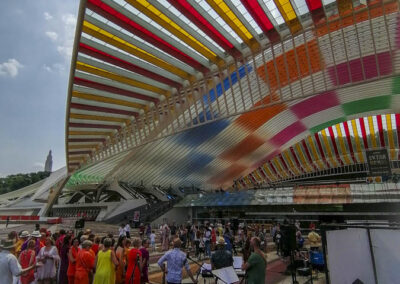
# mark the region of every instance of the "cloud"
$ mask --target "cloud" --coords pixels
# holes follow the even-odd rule
[[[58,41],[57,50],[59,54],[61,54],[68,63],[71,59],[74,42],[75,32],[76,21],[76,17],[72,14],[67,13],[69,14],[66,14],[62,15],[61,20],[63,22],[62,31],[58,32],[60,36]]]
[[[51,73],[57,72],[61,74],[65,72],[66,68],[64,64],[58,63],[53,63],[55,64],[48,65],[44,64],[43,67],[43,69]]]
[[[56,42],[54,41],[57,41],[58,37],[58,34],[56,32],[48,31],[45,33],[47,37],[49,37],[52,41]]]
[[[44,12],[44,16],[45,20],[49,21],[49,20],[53,19],[53,16],[47,12]]]
[[[69,14],[64,14],[62,17],[62,21],[67,25],[72,26],[74,27],[76,23],[77,19],[76,19],[75,15],[68,13]]]
[[[72,55],[73,47],[68,45],[59,45],[61,46],[57,46],[57,51],[63,56],[67,59],[69,58],[70,59]]]
[[[18,75],[19,69],[23,67],[24,66],[15,59],[11,58],[12,59],[9,59],[5,62],[0,64],[0,76],[6,76],[15,77]]]

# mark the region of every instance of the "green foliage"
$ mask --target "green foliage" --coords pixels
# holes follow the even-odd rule
[[[0,194],[2,194],[10,192],[27,186],[35,183],[49,176],[51,174],[48,172],[41,171],[39,172],[34,173],[20,174],[10,175],[4,178],[0,178]]]

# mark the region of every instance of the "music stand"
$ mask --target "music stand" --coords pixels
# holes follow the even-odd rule
[[[203,262],[197,274],[196,280],[198,280],[199,277],[201,273],[202,278],[203,276],[204,284],[206,284],[206,278],[214,278],[212,274],[210,273],[211,269],[211,264],[208,264]],[[207,266],[209,265],[210,267]]]
[[[230,284],[228,283],[227,283],[223,280],[218,277],[218,275],[215,275],[212,271],[212,270],[205,269],[206,271],[212,275],[212,277],[215,277],[217,282],[219,280],[220,280],[225,284]],[[200,268],[201,271],[202,268],[204,263],[200,264],[200,263],[192,259],[189,255],[188,253],[187,255],[187,259],[191,260],[194,263]]]

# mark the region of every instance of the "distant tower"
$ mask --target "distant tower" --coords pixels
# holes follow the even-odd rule
[[[52,156],[52,151],[50,150],[48,155],[46,159],[44,171],[47,172],[51,172],[52,170],[52,163],[53,165]]]

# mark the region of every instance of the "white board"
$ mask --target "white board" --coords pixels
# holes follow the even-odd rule
[[[378,279],[378,283],[399,283],[400,279],[400,231],[398,230],[375,229],[371,231],[371,238],[373,246],[374,255]]]
[[[367,231],[366,229],[347,229],[345,230],[327,231],[327,249],[328,266],[331,283],[352,284],[357,279],[361,280],[364,284],[375,284],[374,280],[373,267],[370,252]]]

